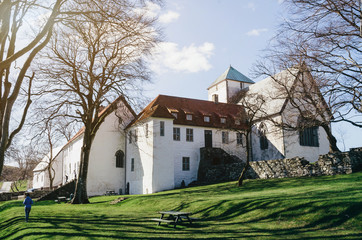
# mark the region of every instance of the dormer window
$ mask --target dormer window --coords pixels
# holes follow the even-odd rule
[[[204,116],[204,122],[210,122],[210,116]]]
[[[226,122],[226,118],[222,117],[220,119],[220,123],[223,124],[227,123]]]
[[[177,112],[172,112],[171,114],[177,119]]]
[[[192,121],[192,114],[187,114],[186,116],[186,120],[191,121]]]
[[[238,119],[235,120],[235,125],[240,125],[240,120]]]

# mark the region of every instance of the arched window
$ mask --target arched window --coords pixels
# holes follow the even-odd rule
[[[124,152],[122,150],[118,150],[115,155],[116,157],[116,167],[119,168],[124,168]]]
[[[259,132],[259,137],[261,151],[262,150],[268,149],[268,140],[266,136],[267,131],[266,127],[264,123],[261,123],[258,130]]]
[[[311,126],[313,121],[312,120],[307,118],[303,118],[301,115],[298,119],[299,137],[300,145],[302,146],[306,146],[319,147],[318,134],[318,126]]]

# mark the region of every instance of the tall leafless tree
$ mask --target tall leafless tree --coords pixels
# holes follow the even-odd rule
[[[303,62],[308,66],[308,70],[315,80],[333,116],[332,122],[346,121],[357,127],[362,128],[362,122],[361,118],[362,108],[362,53],[362,42],[361,25],[362,19],[361,2],[356,0],[284,0],[284,5],[288,14],[285,21],[280,27],[277,36],[271,41],[271,45],[264,57],[263,66],[261,73],[272,77],[277,72],[299,65]],[[358,117],[351,119],[351,115]]]
[[[31,89],[35,73],[29,74],[28,71],[34,58],[45,46],[49,42],[56,19],[64,0],[48,1],[43,1],[33,0],[29,1],[21,0],[2,0],[0,3],[0,101],[0,175],[4,164],[5,152],[10,146],[15,136],[23,127],[31,101]],[[14,106],[20,103],[17,100],[22,89],[26,92],[27,96],[23,105],[23,110],[21,115],[15,119],[11,117],[14,112]],[[33,28],[36,34],[32,37],[26,32],[29,27]],[[40,15],[47,16],[46,21],[42,25],[39,17]],[[29,20],[38,24],[28,24]],[[24,82],[28,79],[28,83]]]
[[[286,99],[288,104],[284,107],[289,109],[283,112],[284,117],[282,122],[274,122],[274,125],[284,130],[291,132],[292,134],[296,132],[303,132],[306,128],[322,127],[326,133],[329,144],[329,152],[338,152],[340,151],[337,145],[337,141],[332,132],[330,123],[333,121],[333,114],[332,110],[325,100],[320,90],[320,86],[311,74],[310,70],[303,60],[303,62],[288,68],[277,74],[271,76],[275,90],[279,94],[275,94],[271,97],[275,100],[282,99]],[[256,67],[258,72],[267,75],[271,74],[270,69],[260,62]]]
[[[144,58],[159,40],[159,33],[155,25],[155,19],[151,18],[143,8],[144,2],[124,0],[108,0],[102,1],[90,0],[76,2],[69,6],[72,11],[84,10],[82,14],[64,21],[56,28],[56,32],[40,68],[44,85],[42,91],[51,93],[48,104],[49,109],[53,109],[54,113],[77,119],[83,123],[83,143],[81,151],[81,158],[75,194],[72,203],[88,203],[87,188],[87,177],[90,151],[94,137],[105,117],[114,110],[116,103],[105,109],[100,115],[100,107],[102,103],[108,104],[121,95],[130,101],[142,88],[143,82],[149,80],[149,73],[145,64]]]
[[[238,187],[242,186],[244,178],[245,180],[247,173],[250,166],[250,162],[252,159],[252,145],[251,143],[252,139],[251,134],[252,136],[255,126],[258,122],[265,121],[271,119],[267,112],[267,109],[265,109],[266,98],[260,94],[248,94],[248,89],[242,89],[238,94],[233,97],[232,101],[237,103],[243,106],[244,112],[239,112],[236,118],[239,122],[245,126],[244,130],[233,129],[236,131],[244,135],[245,136],[246,158],[245,166],[242,170],[238,179]]]

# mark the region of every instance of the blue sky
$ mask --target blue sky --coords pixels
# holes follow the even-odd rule
[[[149,4],[149,9],[158,16],[164,33],[164,42],[161,43],[151,67],[154,73],[152,85],[147,86],[146,95],[151,98],[155,98],[159,94],[201,99],[207,99],[207,87],[231,65],[242,73],[255,81],[260,79],[253,79],[251,75],[251,69],[256,60],[262,56],[262,52],[267,46],[277,27],[282,21],[283,5],[281,0],[166,0],[164,8],[160,8],[156,5]],[[342,150],[362,145],[358,135],[362,135],[362,130],[346,124],[333,124],[334,133],[339,140],[339,146]]]

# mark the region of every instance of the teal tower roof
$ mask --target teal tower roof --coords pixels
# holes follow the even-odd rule
[[[211,85],[212,86],[226,79],[231,80],[233,80],[248,83],[252,83],[250,84],[256,83],[241,73],[231,66],[225,71],[225,72],[214,81]]]

